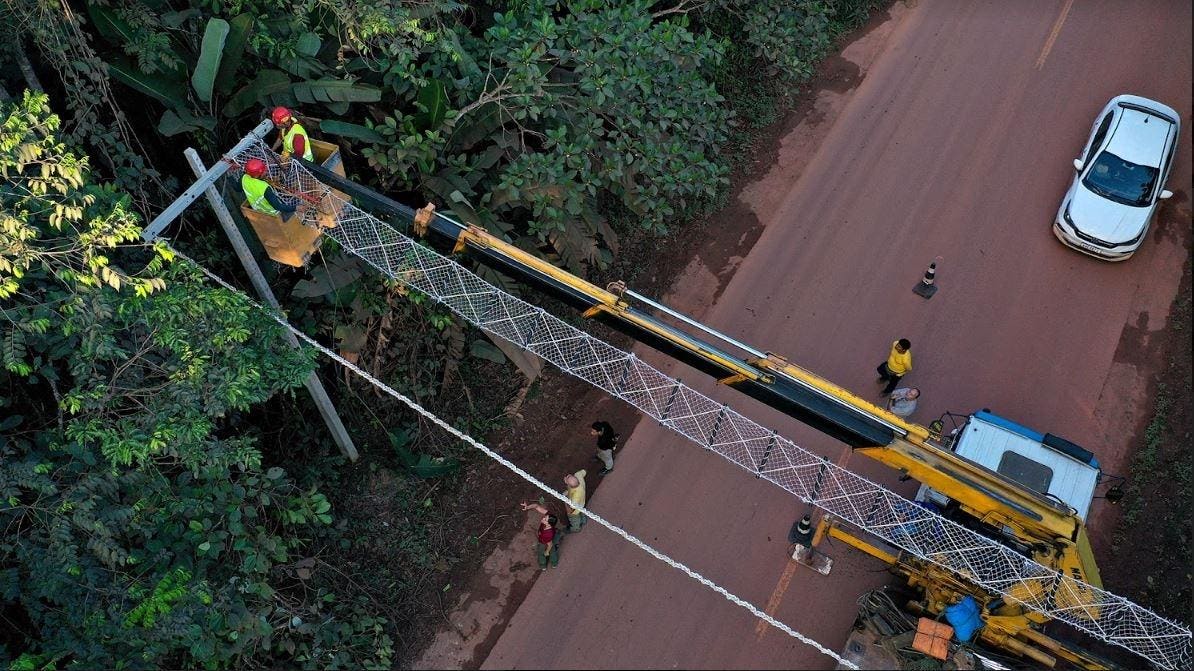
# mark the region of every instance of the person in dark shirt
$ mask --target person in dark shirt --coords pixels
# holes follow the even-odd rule
[[[277,210],[282,214],[283,220],[288,219],[290,215],[296,211],[296,206],[285,203],[272,188],[268,188],[264,195],[267,201]]]
[[[613,453],[617,446],[619,436],[608,422],[602,421],[596,421],[591,426],[591,435],[597,437],[597,445],[596,458],[603,463],[603,468],[598,474],[603,476],[611,472],[614,466],[614,458]]]

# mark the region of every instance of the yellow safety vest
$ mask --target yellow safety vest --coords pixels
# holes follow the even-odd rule
[[[300,134],[304,136],[305,142],[303,158],[308,161],[314,161],[311,139],[302,126],[296,122],[285,133],[283,137],[283,149],[288,154],[293,154],[294,150],[294,137]]]
[[[266,190],[270,187],[266,181],[255,178],[247,174],[242,174],[241,184],[248,203],[252,209],[270,215],[279,215],[279,211],[273,207],[265,197]]]

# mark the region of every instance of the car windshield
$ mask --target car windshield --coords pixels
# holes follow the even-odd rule
[[[1084,179],[1083,184],[1092,191],[1113,201],[1132,206],[1145,206],[1149,204],[1149,200],[1159,172],[1157,168],[1139,165],[1129,162],[1110,152],[1104,151],[1098,157]]]

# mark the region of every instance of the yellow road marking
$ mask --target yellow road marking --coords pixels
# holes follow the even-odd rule
[[[764,612],[773,618],[787,590],[798,565],[794,560],[789,560],[778,581],[768,601]],[[770,626],[765,620],[759,619],[756,625],[755,630],[757,637],[756,641],[761,641]],[[837,461],[836,465],[843,468],[848,463],[853,450],[847,447]]]
[[[1043,47],[1042,51],[1035,64],[1036,69],[1041,69],[1053,46],[1058,36],[1070,10],[1074,0],[1066,0],[1066,1],[1053,25],[1051,32]]]
[[[769,616],[773,617],[778,609],[783,596],[787,589],[798,565],[794,560],[789,560],[773,592],[768,601],[765,611]],[[771,627],[765,620],[759,618],[755,629],[757,637],[757,641],[761,641],[765,634]]]
[[[845,468],[848,463],[854,450],[848,447],[844,448],[842,456],[838,459],[836,465],[841,468]]]

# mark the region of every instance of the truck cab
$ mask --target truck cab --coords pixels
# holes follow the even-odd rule
[[[1068,506],[1085,522],[1101,474],[1098,462],[1091,452],[1061,437],[1041,433],[985,410],[972,413],[950,436],[950,449],[958,455],[1059,504]],[[915,500],[946,510],[950,503],[949,497],[922,484]]]

